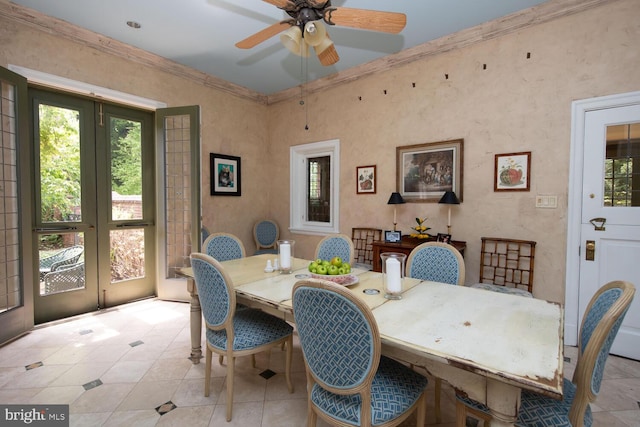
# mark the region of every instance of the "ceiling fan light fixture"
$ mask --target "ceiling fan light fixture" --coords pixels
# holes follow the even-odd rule
[[[320,44],[313,47],[320,62],[324,66],[329,66],[334,64],[339,61],[339,56],[331,39],[327,36]]]
[[[304,41],[311,46],[316,46],[323,42],[323,41],[327,39],[327,34],[325,26],[321,22],[317,21],[310,21],[305,24],[304,29]]]
[[[306,41],[302,37],[302,30],[296,26],[292,26],[280,35],[280,39],[282,43],[288,50],[297,55],[304,57],[309,57],[309,46]]]

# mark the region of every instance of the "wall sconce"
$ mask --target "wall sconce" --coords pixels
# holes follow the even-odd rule
[[[388,201],[388,204],[394,205],[394,219],[393,217],[394,229],[392,230],[396,231],[397,219],[396,205],[398,204],[402,204],[406,203],[404,199],[402,198],[401,194],[397,192],[393,192],[390,197]]]
[[[448,204],[448,213],[447,230],[447,234],[451,235],[451,204],[460,204],[459,200],[453,191],[446,191],[438,203],[443,204]]]

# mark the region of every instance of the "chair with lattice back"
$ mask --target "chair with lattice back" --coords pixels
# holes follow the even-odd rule
[[[373,268],[373,242],[381,240],[382,230],[374,228],[352,228],[352,239],[354,246],[354,266],[370,270]]]
[[[482,237],[479,283],[472,285],[472,287],[498,292],[513,294],[528,297],[532,297],[536,241],[486,237]]]

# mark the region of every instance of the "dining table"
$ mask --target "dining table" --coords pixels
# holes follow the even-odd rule
[[[493,427],[514,426],[520,402],[521,390],[528,390],[562,400],[563,364],[563,307],[559,303],[478,289],[405,277],[401,281],[402,291],[400,300],[385,299],[382,273],[352,267],[351,274],[353,278],[347,287],[365,302],[372,311],[379,328],[383,354],[425,370],[428,374],[448,382],[456,391],[486,405],[491,411]],[[291,322],[295,322],[291,297],[294,283],[312,276],[308,270],[309,260],[294,258],[292,273],[265,272],[267,261],[273,259],[274,255],[263,254],[226,261],[221,263],[233,283],[238,303],[259,308]],[[184,267],[179,272],[187,279],[187,287],[191,297],[191,360],[197,364],[202,356],[201,345],[202,324],[201,309],[191,267]]]

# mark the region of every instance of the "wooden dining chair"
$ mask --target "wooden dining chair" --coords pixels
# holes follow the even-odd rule
[[[353,264],[354,256],[354,246],[350,237],[344,234],[337,234],[324,237],[318,244],[316,248],[315,259],[330,260],[336,256],[341,257],[342,260]]]
[[[356,227],[352,229],[352,235],[351,239],[354,245],[354,266],[370,270],[373,268],[373,241],[380,241],[382,237],[382,230],[374,228],[360,228]]]
[[[256,249],[255,255],[267,253],[274,254],[278,253],[276,246],[277,241],[279,237],[279,228],[276,222],[269,220],[262,220],[254,223],[253,233]]]
[[[527,240],[486,237],[481,237],[480,268],[479,283],[471,285],[471,287],[528,297],[533,297],[534,266],[536,242]]]
[[[406,268],[406,276],[419,279],[444,283],[455,285],[464,285],[465,277],[465,266],[463,257],[456,248],[449,244],[441,242],[426,242],[414,248],[407,259]],[[441,422],[441,397],[442,379],[435,377],[435,400],[434,405],[437,424]]]
[[[243,244],[239,238],[229,233],[217,232],[209,235],[204,242],[201,250],[210,256],[221,262],[233,259],[243,258],[247,255]]]
[[[416,426],[423,426],[425,422],[427,378],[419,374],[403,364],[381,355],[381,338],[375,318],[367,304],[346,288],[329,281],[309,279],[297,282],[292,290],[293,310],[307,373],[308,427],[315,427],[318,417],[335,426],[397,426],[417,410]]]
[[[293,394],[293,386],[291,380],[292,347],[293,327],[282,319],[268,314],[261,310],[248,308],[236,310],[236,294],[233,284],[221,264],[212,257],[202,253],[191,253],[191,264],[206,326],[206,358],[204,395],[209,397],[211,376],[212,352],[227,357],[227,368],[226,389],[227,393],[226,414],[227,421],[231,420],[232,416],[235,358],[266,351],[275,346],[286,343],[286,360],[285,375],[289,392]]]
[[[525,390],[521,394],[521,403],[516,426],[562,427],[590,427],[593,421],[590,403],[594,402],[599,393],[605,365],[610,349],[634,296],[635,288],[631,283],[623,281],[613,281],[601,287],[591,299],[583,317],[579,335],[578,350],[578,358],[572,381],[563,378],[563,400],[558,400]],[[488,408],[484,405],[458,393],[457,398],[457,427],[465,427],[467,415],[485,420],[485,426],[491,418]]]

